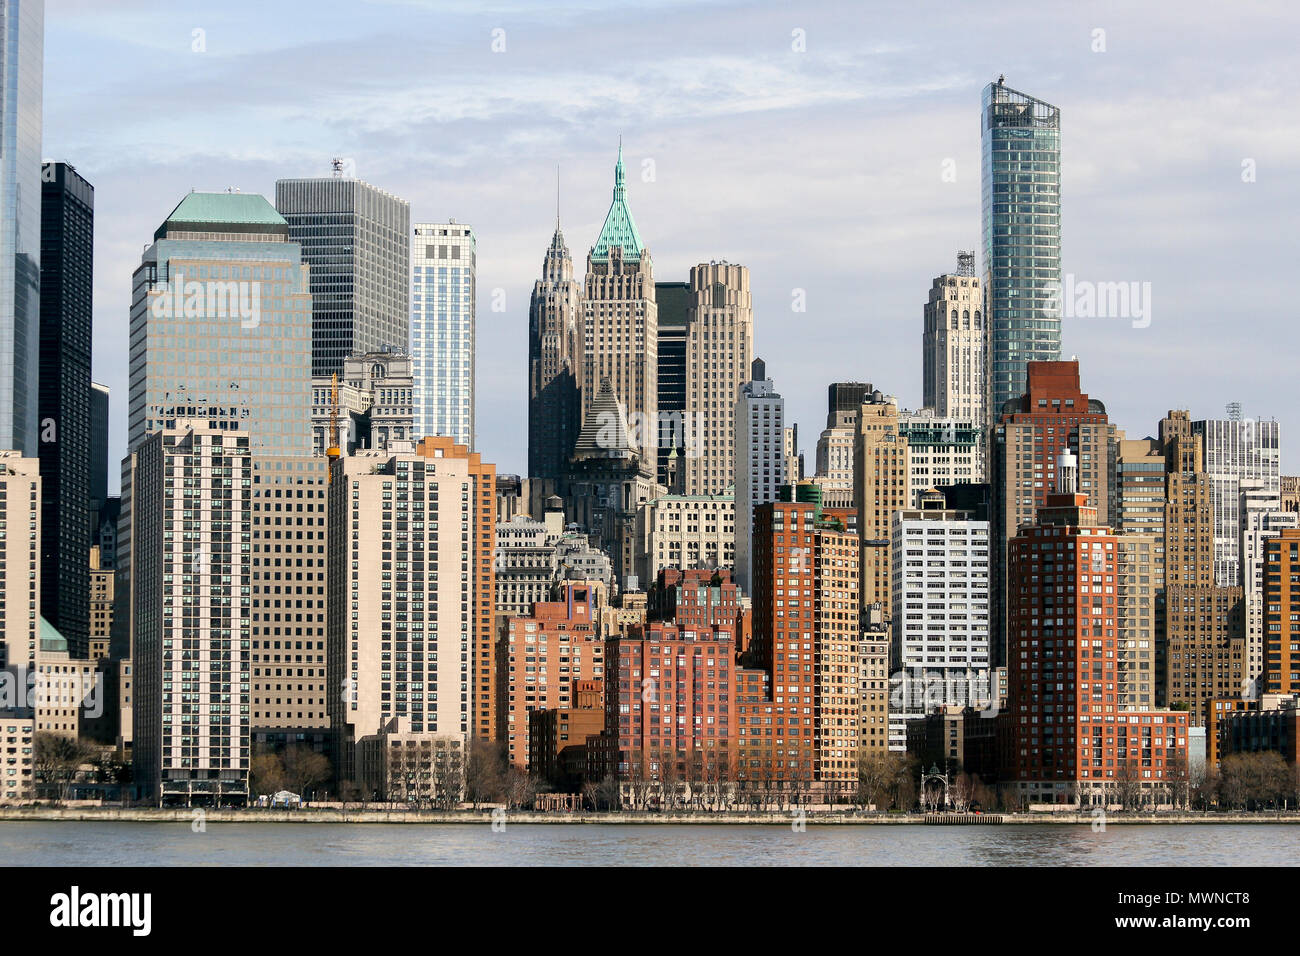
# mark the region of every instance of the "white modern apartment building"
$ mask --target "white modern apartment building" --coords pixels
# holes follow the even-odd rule
[[[892,523],[892,664],[894,671],[889,712],[890,750],[906,750],[906,720],[919,718],[936,707],[969,705],[983,707],[992,696],[989,618],[989,522],[972,520],[971,513],[947,509],[941,494],[923,496],[920,508],[895,512]]]
[[[135,679],[134,744],[135,781],[143,796],[160,804],[213,805],[247,802],[250,755],[250,699],[252,464],[248,432],[218,428],[206,419],[194,419],[151,432],[135,453],[132,598]]]
[[[1241,583],[1240,554],[1240,536],[1243,525],[1240,510],[1243,483],[1280,497],[1280,426],[1278,422],[1241,418],[1238,406],[1232,406],[1228,419],[1192,421],[1192,429],[1203,441],[1205,471],[1211,480],[1211,494],[1214,512],[1214,557],[1215,585],[1222,587],[1236,586]]]
[[[922,494],[929,490],[961,483],[978,483],[984,480],[982,440],[982,429],[977,421],[942,416],[935,409],[923,408],[915,411],[903,410],[899,413],[898,431],[908,439],[908,475],[909,501],[913,507],[919,507]]]
[[[446,436],[473,451],[475,444],[476,242],[472,227],[452,220],[442,223],[416,223],[411,245],[412,268],[410,346],[414,384],[414,410],[417,439],[430,436]]]
[[[1252,508],[1252,502],[1259,503],[1253,492],[1258,489],[1248,489],[1242,492],[1241,513],[1243,523],[1240,548],[1240,564],[1245,607],[1247,647],[1247,678],[1255,683],[1251,688],[1251,696],[1257,698],[1262,689],[1258,683],[1264,668],[1264,581],[1263,577],[1264,543],[1267,539],[1277,537],[1281,529],[1300,527],[1300,513],[1280,510],[1280,499],[1273,499],[1274,508]]]
[[[755,359],[751,366],[751,380],[743,385],[735,407],[736,464],[735,473],[735,579],[745,595],[752,597],[752,573],[751,562],[754,509],[759,505],[776,500],[778,488],[785,483],[784,402],[766,375],[766,366],[762,359]]]

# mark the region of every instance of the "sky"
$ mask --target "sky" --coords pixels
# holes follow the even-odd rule
[[[810,473],[830,381],[869,381],[910,408],[921,405],[921,316],[932,278],[955,268],[958,249],[980,250],[980,90],[995,78],[1062,109],[1062,270],[1077,282],[1129,282],[1149,291],[1149,319],[1066,317],[1062,356],[1080,359],[1083,387],[1131,438],[1153,434],[1167,409],[1188,408],[1194,418],[1223,417],[1226,402],[1241,402],[1245,416],[1281,420],[1283,473],[1300,470],[1290,431],[1295,416],[1297,212],[1300,207],[1300,6],[1285,2],[977,3],[591,2],[261,1],[47,0],[45,46],[44,157],[69,162],[96,187],[94,379],[111,387],[110,460],[125,454],[129,280],[156,228],[190,189],[273,193],[276,178],[329,175],[332,157],[348,159],[357,177],[410,201],[412,222],[455,219],[476,229],[478,256],[477,449],[504,474],[526,468],[527,304],[554,227],[558,165],[562,226],[580,276],[610,201],[619,136],[623,142],[630,205],[660,281],[686,281],[692,264],[723,259],[750,267],[756,347],[798,427]]]

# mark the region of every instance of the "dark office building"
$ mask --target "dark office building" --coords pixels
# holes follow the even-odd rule
[[[872,395],[874,388],[871,383],[847,382],[831,383],[828,387],[828,421],[835,419],[838,411],[852,412],[856,415],[863,402]]]
[[[40,332],[40,358],[38,412],[38,455],[42,483],[41,526],[41,613],[66,639],[73,658],[86,658],[89,653],[89,513],[91,494],[91,392],[93,221],[94,188],[67,163],[48,163],[42,177]]]
[[[658,407],[660,419],[660,438],[657,458],[658,482],[669,487],[669,455],[676,449],[680,457],[684,453],[680,428],[677,432],[678,440],[672,441],[671,433],[674,423],[680,423],[685,410],[687,377],[686,356],[690,301],[688,282],[655,282],[655,289],[658,317]]]
[[[100,520],[108,494],[108,439],[110,390],[107,386],[92,382],[90,396],[91,405],[89,467],[89,529],[93,544],[98,532]]]

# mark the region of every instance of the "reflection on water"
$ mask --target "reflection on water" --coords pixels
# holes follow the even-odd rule
[[[1181,866],[1292,865],[1300,861],[1300,825],[1224,825],[1112,826],[1094,833],[1089,826],[809,826],[801,833],[784,826],[509,825],[497,833],[489,825],[279,824],[208,823],[206,832],[194,833],[189,823],[0,822],[0,861],[7,865],[284,865],[288,866],[443,865],[872,865]]]

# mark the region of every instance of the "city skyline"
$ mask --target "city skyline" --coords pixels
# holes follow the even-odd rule
[[[883,27],[848,7],[791,13],[759,4],[739,27],[726,4],[704,9],[697,40],[671,35],[656,23],[681,6],[661,3],[603,13],[565,5],[537,12],[500,6],[470,13],[431,6],[374,4],[362,32],[348,16],[274,28],[288,12],[260,10],[256,40],[241,24],[245,6],[194,15],[142,3],[124,5],[109,21],[88,4],[51,2],[47,11],[44,156],[69,162],[97,186],[95,379],[112,387],[110,462],[124,453],[126,269],[163,215],[190,190],[232,186],[271,197],[276,178],[328,175],[331,157],[347,157],[356,176],[408,201],[415,219],[473,222],[479,239],[478,313],[494,347],[479,354],[477,449],[503,473],[525,472],[528,294],[554,223],[554,163],[561,164],[561,221],[575,257],[591,247],[608,204],[608,168],[621,132],[633,205],[659,281],[685,281],[693,264],[716,258],[746,264],[752,275],[756,355],[764,355],[787,403],[787,419],[815,436],[826,380],[870,380],[911,408],[921,403],[920,339],[926,288],[959,248],[979,248],[979,92],[997,77],[1062,109],[1063,272],[1081,282],[1150,282],[1155,306],[1145,329],[1128,319],[1064,317],[1062,359],[1077,355],[1115,423],[1133,437],[1152,433],[1167,408],[1188,406],[1194,419],[1222,417],[1226,402],[1242,401],[1247,416],[1286,418],[1279,351],[1248,347],[1226,364],[1215,342],[1251,315],[1265,338],[1281,334],[1285,306],[1276,277],[1295,253],[1273,224],[1295,194],[1296,137],[1265,119],[1295,90],[1278,22],[1233,16],[1234,38],[1252,45],[1251,65],[1217,73],[1202,69],[1208,49],[1224,54],[1213,8],[1176,39],[1155,28],[1149,12],[1044,11],[1016,46],[971,42],[1015,18],[1014,6],[982,19],[954,10],[937,28],[964,37],[950,66],[937,73],[921,57],[937,25],[903,18]],[[633,23],[647,34],[643,49],[627,53],[612,87],[553,65],[578,17],[588,42]],[[421,103],[419,74],[402,67],[432,43],[445,61],[461,64],[468,94],[455,105]],[[227,91],[202,117],[133,109],[142,79],[165,72],[185,96]],[[275,111],[287,101],[302,107],[274,127],[248,101],[238,75],[273,70]],[[327,83],[293,64],[345,42],[349,53]],[[119,65],[92,92],[85,87],[97,56]],[[436,129],[445,148],[431,155],[426,139]],[[415,17],[410,34],[394,35],[402,17]],[[1295,471],[1294,452],[1284,453],[1282,472]],[[791,311],[801,289],[808,312]],[[817,138],[815,156],[799,144]]]

